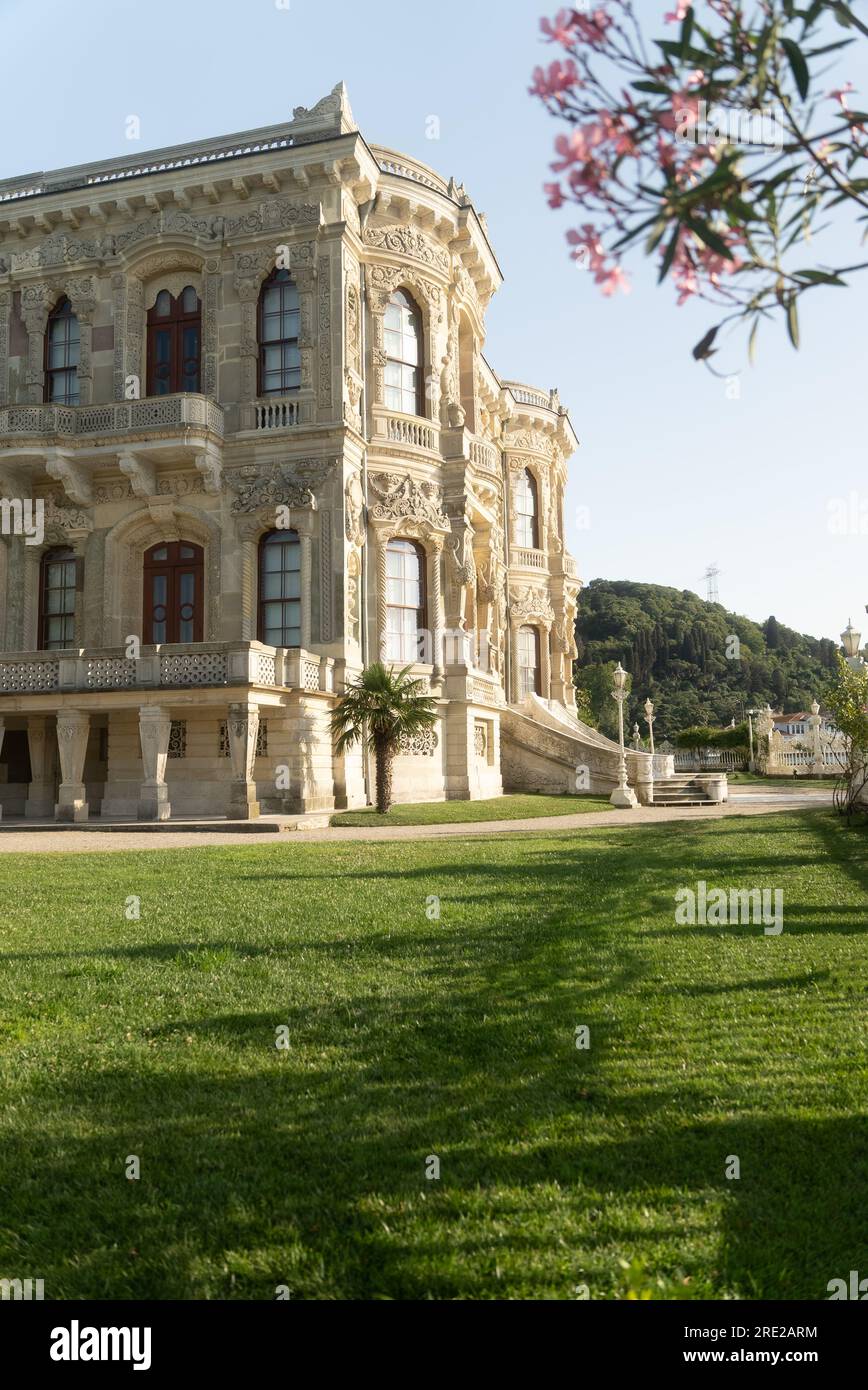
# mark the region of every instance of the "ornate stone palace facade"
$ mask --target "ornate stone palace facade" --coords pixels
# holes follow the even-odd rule
[[[615,785],[613,746],[575,722],[571,675],[579,578],[564,543],[565,467],[577,441],[558,395],[498,378],[482,355],[485,310],[501,279],[484,223],[463,188],[410,159],[365,143],[341,86],[284,125],[0,184],[0,800],[6,815],[77,820],[321,811],[366,803],[370,775],[360,752],[336,758],[329,732],[330,708],[345,682],[378,656],[415,669],[438,702],[435,730],[402,749],[395,768],[396,797],[402,800],[494,796],[505,786],[576,789],[576,762],[588,764],[591,788]]]

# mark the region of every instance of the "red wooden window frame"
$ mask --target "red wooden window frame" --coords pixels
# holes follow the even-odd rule
[[[187,286],[175,297],[163,289],[157,294],[154,304],[147,312],[147,396],[154,396],[186,392],[199,392],[201,387],[201,302],[197,294],[195,310],[184,311],[184,299],[189,291],[196,295],[195,287]],[[168,368],[164,376],[158,377],[157,339],[159,332],[169,332]],[[183,353],[185,332],[191,328],[196,328],[196,353],[185,358]],[[195,362],[195,385],[183,384],[193,375],[184,368],[191,362]],[[165,293],[169,299],[169,313],[158,313],[161,299]]]
[[[203,635],[204,553],[203,548],[189,541],[182,540],[175,542],[160,542],[145,552],[143,567],[143,623],[145,644],[192,642],[202,642]],[[181,636],[182,608],[180,600],[180,587],[181,575],[193,573],[193,597],[191,609],[192,636]],[[154,578],[166,578],[166,600],[164,605],[154,602]],[[154,627],[161,623],[165,623],[165,635],[155,635]],[[182,548],[194,551],[193,557],[182,555]],[[157,616],[160,608],[164,609],[164,618]],[[160,555],[166,551],[165,559]]]

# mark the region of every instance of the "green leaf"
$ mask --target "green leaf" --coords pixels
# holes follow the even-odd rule
[[[644,92],[665,95],[670,95],[670,90],[664,83],[647,80],[633,81],[630,85],[636,90]]]
[[[677,248],[680,231],[680,224],[677,224],[672,237],[666,249],[660,271],[658,277],[658,284],[662,283],[666,276],[671,266]]]
[[[795,276],[812,284],[826,284],[841,287],[848,287],[846,282],[842,280],[836,274],[811,269],[813,270],[801,270],[793,272]]]
[[[732,252],[722,237],[704,222],[693,217],[685,217],[685,225],[692,231],[711,249],[728,260],[734,260]]]
[[[686,57],[690,46],[690,40],[694,25],[695,19],[694,11],[692,5],[687,10],[681,26],[680,41],[680,54],[682,61],[686,61]]]
[[[712,355],[710,350],[715,339],[719,328],[719,324],[708,331],[700,341],[696,344],[692,350],[692,355],[697,361],[706,359]]]
[[[789,336],[793,346],[798,350],[799,346],[799,327],[797,303],[795,295],[791,295],[787,305],[787,327]]]
[[[794,40],[787,38],[781,38],[781,44],[788,58],[795,82],[800,95],[804,101],[807,96],[810,83],[810,75],[807,63],[801,50]]]
[[[755,363],[756,343],[760,319],[757,316],[754,321],[749,338],[748,345],[748,354],[750,363],[753,367]]]

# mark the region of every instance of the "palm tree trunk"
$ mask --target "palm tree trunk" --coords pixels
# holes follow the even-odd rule
[[[377,743],[375,750],[375,768],[377,811],[382,814],[387,814],[392,804],[392,748],[386,741]]]

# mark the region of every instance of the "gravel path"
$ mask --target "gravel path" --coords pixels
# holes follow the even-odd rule
[[[736,795],[721,805],[695,808],[641,807],[629,811],[593,812],[568,815],[470,823],[451,823],[438,825],[306,830],[259,834],[224,832],[208,830],[162,832],[98,831],[8,830],[0,834],[0,852],[58,852],[153,850],[235,845],[266,845],[296,843],[428,839],[579,830],[600,826],[647,825],[673,821],[716,820],[735,815],[757,815],[797,809],[812,809],[831,804],[831,795],[816,792],[801,794]]]

